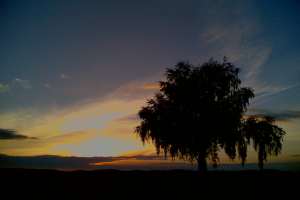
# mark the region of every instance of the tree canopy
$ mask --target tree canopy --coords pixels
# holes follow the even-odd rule
[[[150,141],[154,142],[158,155],[162,150],[165,155],[169,155],[174,158],[177,157],[198,162],[198,170],[207,171],[207,157],[217,166],[219,158],[218,153],[222,148],[228,156],[233,160],[238,154],[244,164],[247,154],[247,146],[252,135],[245,131],[245,124],[250,124],[250,119],[245,123],[244,116],[249,104],[250,99],[254,97],[253,89],[246,87],[242,87],[240,78],[238,77],[239,69],[229,62],[225,57],[222,63],[212,59],[201,65],[195,66],[187,62],[180,62],[173,68],[168,68],[165,74],[166,80],[160,82],[160,90],[153,98],[147,101],[147,105],[140,110],[138,114],[141,120],[140,125],[136,128],[136,132],[140,137],[143,142]],[[258,149],[261,149],[258,144]],[[250,126],[246,129],[249,130]]]

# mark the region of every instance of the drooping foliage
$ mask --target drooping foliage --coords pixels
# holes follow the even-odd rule
[[[155,145],[158,155],[162,150],[165,155],[169,155],[174,158],[177,157],[198,162],[198,170],[203,171],[207,171],[207,158],[211,159],[216,167],[219,159],[218,154],[222,149],[232,160],[238,156],[243,166],[246,160],[248,147],[251,143],[258,154],[258,167],[263,170],[263,165],[269,155],[277,155],[281,152],[283,139],[285,133],[283,129],[275,125],[275,121],[272,117],[260,115],[254,116],[245,116],[250,99],[254,97],[253,89],[241,86],[241,81],[238,76],[240,70],[224,58],[223,62],[211,60],[199,66],[195,66],[185,62],[178,63],[175,68],[166,70],[166,80],[160,82],[160,90],[152,99],[148,100],[147,105],[140,110],[138,114],[141,120],[140,125],[136,128],[136,132],[140,137],[143,142],[152,141]]]
[[[273,155],[277,156],[282,150],[283,136],[286,134],[284,130],[276,125],[275,124],[275,119],[269,116],[250,116],[245,120],[244,127],[244,134],[247,139],[250,145],[250,141],[258,154],[258,167],[262,170],[264,165],[264,161],[268,161],[267,160],[268,155]]]
[[[206,171],[206,158],[210,158],[216,165],[218,161],[218,152],[222,147],[230,158],[236,158],[236,146],[241,145],[238,149],[239,154],[244,154],[243,142],[241,142],[242,118],[247,108],[250,99],[254,97],[253,91],[249,88],[241,87],[241,81],[238,76],[240,70],[225,59],[221,63],[212,59],[200,66],[194,66],[191,64],[183,62],[178,63],[174,69],[167,69],[166,74],[166,80],[160,82],[160,91],[151,99],[147,103],[147,105],[140,110],[139,115],[141,122],[136,131],[143,142],[150,140],[155,144],[158,154],[162,150],[165,154],[169,154],[173,157],[178,157],[191,160],[197,160],[199,167]]]

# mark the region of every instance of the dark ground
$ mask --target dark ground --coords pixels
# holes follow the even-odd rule
[[[293,194],[297,195],[300,194],[300,173],[296,172],[287,172],[271,170],[262,172],[254,171],[211,171],[204,175],[193,171],[182,171],[178,170],[172,171],[125,171],[109,170],[87,171],[74,171],[70,172],[51,170],[21,169],[0,169],[1,189],[2,196],[7,194],[11,197],[15,196],[30,197],[38,196],[40,200],[49,197],[59,199],[64,196],[69,199],[74,197],[84,199],[90,199],[90,197],[99,197],[95,199],[101,199],[108,196],[112,197],[117,196],[139,198],[149,197],[156,198],[164,196],[169,198],[182,196],[189,197],[195,196],[202,197],[204,194],[209,196],[223,199],[228,197],[240,199],[244,197],[251,197],[256,198],[264,196],[271,197],[282,197],[285,199],[291,199]],[[293,196],[293,199],[298,199],[298,196]]]

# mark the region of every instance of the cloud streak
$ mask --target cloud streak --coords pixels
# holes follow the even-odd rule
[[[251,114],[260,115],[265,115],[274,117],[276,120],[281,121],[288,121],[296,119],[300,119],[300,111],[298,110],[289,110],[275,111],[260,109],[253,109],[249,111]]]
[[[275,85],[264,83],[260,83],[256,82],[258,83],[255,86],[255,94],[256,96],[254,100],[253,101],[253,105],[254,107],[259,105],[267,101],[272,97],[275,95],[278,95],[282,93],[296,88],[300,86],[300,84],[298,83],[285,86],[284,85],[280,86],[281,85]]]
[[[70,79],[70,76],[66,74],[62,73],[61,75],[60,73],[60,78],[63,79]]]
[[[18,140],[29,139],[38,139],[34,137],[30,137],[16,133],[16,131],[15,130],[7,129],[0,129],[0,140],[10,140],[14,139]]]
[[[28,80],[21,79],[19,78],[15,78],[13,81],[13,85],[17,86],[15,87],[20,87],[24,89],[32,89],[32,86],[30,81]]]
[[[264,83],[260,80],[260,76],[266,63],[267,63],[271,56],[273,50],[271,45],[263,38],[259,37],[264,27],[262,26],[260,18],[252,13],[252,9],[256,6],[254,2],[225,1],[223,0],[213,3],[209,1],[204,1],[203,9],[204,16],[201,15],[202,20],[201,21],[202,29],[200,32],[200,41],[202,46],[207,55],[219,58],[226,56],[232,62],[241,69],[241,73],[243,81],[243,85],[253,87],[256,93],[272,93],[281,86],[275,86],[268,83]],[[228,7],[228,2],[233,6]],[[211,12],[207,12],[208,9]]]

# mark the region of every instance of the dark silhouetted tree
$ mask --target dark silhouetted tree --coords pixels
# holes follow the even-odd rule
[[[250,99],[254,97],[253,89],[249,88],[241,87],[241,81],[238,76],[240,70],[225,59],[221,62],[212,60],[199,66],[194,66],[188,63],[182,62],[178,63],[175,68],[166,70],[166,81],[160,81],[160,90],[153,99],[148,100],[147,105],[139,111],[139,115],[141,122],[136,131],[143,142],[148,141],[152,141],[155,145],[158,154],[162,151],[173,158],[177,157],[198,162],[198,170],[207,171],[207,158],[211,159],[216,166],[218,162],[218,153],[221,147],[229,157],[235,159],[237,152],[244,162],[246,158],[246,152],[247,142],[243,134],[243,116],[246,111]]]
[[[282,148],[283,137],[286,133],[283,129],[274,124],[275,120],[269,116],[251,116],[245,120],[244,129],[244,134],[247,139],[249,144],[252,143],[254,148],[258,153],[258,166],[260,170],[263,170],[264,165],[264,161],[267,161],[267,155],[277,155],[281,152]]]

